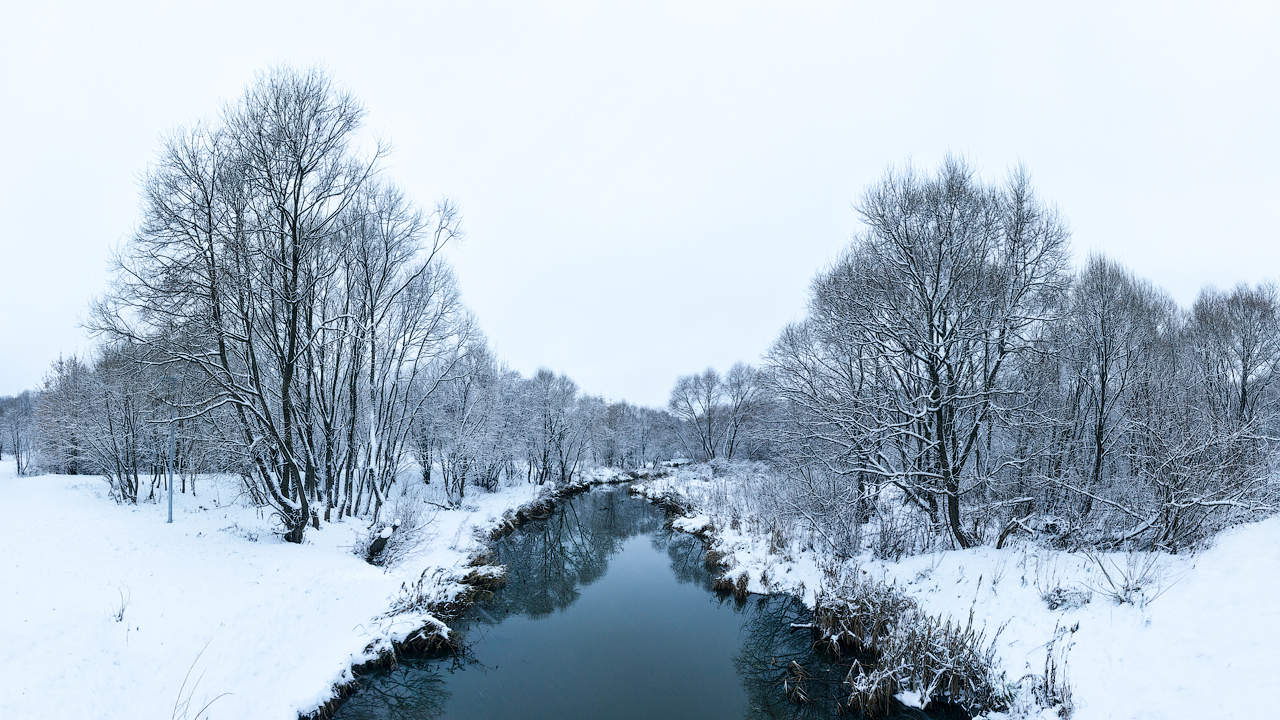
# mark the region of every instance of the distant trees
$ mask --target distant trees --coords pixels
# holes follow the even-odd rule
[[[491,491],[505,482],[522,481],[538,484],[571,482],[585,465],[640,466],[671,454],[674,446],[664,431],[671,423],[666,414],[621,403],[607,404],[598,397],[581,395],[572,379],[543,368],[529,378],[501,369],[483,344],[469,347],[456,365],[454,376],[442,384],[414,437],[421,467],[435,467],[451,501],[460,502],[469,484]],[[435,476],[425,475],[423,479],[430,483]]]
[[[719,375],[714,369],[709,368],[702,373],[680,377],[676,382],[669,401],[669,410],[680,423],[679,438],[687,453],[708,460],[716,458],[720,443],[720,433],[719,415],[721,411],[721,383]]]
[[[515,453],[506,440],[514,435],[509,423],[514,418],[506,404],[514,384],[512,376],[501,372],[488,350],[482,344],[474,344],[466,349],[455,366],[456,372],[442,383],[426,415],[420,418],[419,442],[426,442],[428,456],[439,469],[439,475],[449,501],[460,502],[469,484],[493,491],[503,478],[514,476]]]
[[[567,377],[542,368],[531,378],[526,388],[530,426],[526,436],[531,477],[538,485],[550,481],[567,482],[573,479],[583,458],[589,438],[586,417],[577,410],[577,385]]]
[[[60,358],[51,365],[40,391],[31,395],[33,448],[23,460],[27,465],[33,461],[44,471],[71,474],[100,474],[109,481],[114,495],[123,502],[138,502],[144,489],[150,498],[164,486],[170,451],[170,425],[174,426],[176,483],[194,488],[194,476],[199,472],[237,470],[234,457],[227,453],[221,430],[211,416],[173,420],[175,407],[193,394],[191,377],[174,367],[164,368],[148,363],[137,355],[139,349],[126,346],[105,346],[91,363],[76,357]]]
[[[677,436],[687,454],[706,460],[719,458],[733,459],[736,451],[741,456],[741,444],[760,414],[760,396],[761,378],[758,370],[748,365],[740,363],[733,366],[723,379],[712,367],[701,373],[681,377],[677,380],[670,397],[668,408],[677,421]]]
[[[471,487],[490,492],[507,483],[570,483],[585,465],[639,467],[677,452],[667,413],[580,394],[571,379],[543,370],[530,379],[500,367],[478,333],[450,355],[431,360],[413,379],[417,387],[406,395],[420,400],[423,406],[412,411],[412,426],[404,430],[394,422],[359,424],[355,447],[378,447],[360,444],[367,427],[403,446],[402,457],[384,481],[375,474],[353,491],[334,489],[352,507],[336,506],[342,512],[357,516],[377,511],[376,492],[386,496],[397,482],[439,483],[448,502],[460,504]],[[235,419],[224,411],[184,417],[176,412],[199,401],[198,374],[184,364],[158,365],[128,346],[103,346],[92,365],[73,357],[53,362],[40,392],[0,400],[0,427],[21,429],[22,466],[25,473],[34,458],[48,472],[103,475],[120,501],[131,503],[156,497],[156,490],[163,490],[169,454],[169,426],[175,426],[178,492],[194,491],[198,472],[248,472],[242,445],[226,432]],[[321,413],[320,433],[343,423],[329,423]],[[12,410],[26,408],[29,401],[30,429],[22,423],[29,416]]]
[[[0,399],[0,436],[4,437],[0,445],[0,455],[7,451],[14,457],[17,475],[21,476],[30,472],[32,461],[34,436],[34,403],[30,392],[25,392],[18,395]]]
[[[679,452],[673,431],[672,417],[664,411],[632,405],[625,402],[604,403],[599,401],[597,418],[589,425],[592,432],[591,448],[593,453],[593,461],[601,465],[613,467],[643,467],[661,459],[666,459]]]
[[[77,357],[56,360],[47,376],[35,407],[35,420],[39,442],[39,453],[43,461],[69,474],[78,474],[88,471],[87,456],[90,452],[86,445],[90,440],[92,424],[90,416],[97,384],[90,371]]]

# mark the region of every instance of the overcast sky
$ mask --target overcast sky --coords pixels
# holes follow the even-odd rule
[[[263,69],[275,64],[320,64],[368,106],[368,126],[394,145],[387,172],[425,205],[446,194],[463,208],[467,240],[452,253],[465,297],[501,358],[525,373],[543,365],[569,374],[588,392],[661,406],[676,375],[759,357],[784,323],[801,317],[811,277],[840,251],[858,227],[850,203],[891,164],[907,161],[929,169],[948,151],[964,155],[991,180],[1023,161],[1039,189],[1071,222],[1077,259],[1102,250],[1189,302],[1203,283],[1222,286],[1280,276],[1280,3],[1175,5],[1010,3],[974,12],[972,3],[706,4],[409,3],[373,9],[374,3],[309,2],[293,7],[259,0],[246,3],[8,3],[0,13],[0,168],[0,395],[35,386],[52,358],[92,347],[79,326],[89,300],[104,288],[108,252],[127,238],[138,217],[138,179],[167,129],[212,115]]]

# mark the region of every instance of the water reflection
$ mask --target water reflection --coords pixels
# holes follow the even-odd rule
[[[834,716],[846,668],[825,662],[812,651],[809,634],[791,626],[807,620],[803,606],[790,596],[756,596],[742,604],[709,592],[713,579],[704,566],[701,540],[665,529],[662,511],[619,490],[597,490],[568,500],[548,518],[532,522],[495,544],[495,555],[508,569],[508,582],[492,599],[469,610],[457,625],[466,649],[444,658],[408,660],[394,668],[362,676],[361,687],[335,715],[343,720],[396,718],[569,717],[655,718],[664,717],[818,718]],[[793,662],[804,668],[803,688],[810,702],[795,704],[782,689],[795,684]]]
[[[493,601],[485,604],[485,613],[471,613],[483,622],[500,621],[513,613],[537,618],[568,607],[578,599],[582,589],[602,577],[607,569],[609,558],[617,552],[625,540],[636,535],[653,532],[662,527],[662,515],[646,504],[628,497],[624,492],[613,490],[587,493],[570,499],[548,518],[531,522],[495,544],[497,563],[507,566],[507,588],[495,594]]]

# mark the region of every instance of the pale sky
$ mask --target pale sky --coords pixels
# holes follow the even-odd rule
[[[465,298],[501,358],[526,374],[543,365],[572,376],[586,392],[663,406],[676,375],[758,358],[785,323],[802,316],[810,278],[845,246],[858,225],[850,203],[892,163],[932,168],[947,151],[964,155],[991,180],[1024,162],[1043,196],[1059,207],[1072,226],[1076,258],[1103,250],[1189,303],[1201,285],[1280,278],[1280,3],[1007,3],[752,3],[298,3],[256,2],[7,4],[0,11],[0,219],[0,395],[37,385],[51,359],[92,347],[78,324],[105,283],[108,252],[128,237],[138,218],[139,178],[165,131],[212,114],[273,64],[321,65],[367,105],[369,128],[395,145],[386,172],[426,207],[445,194],[461,206],[468,238],[452,254]]]

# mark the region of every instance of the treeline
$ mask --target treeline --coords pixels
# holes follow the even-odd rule
[[[1037,197],[1023,171],[1001,184],[983,183],[962,161],[948,160],[935,173],[891,172],[867,191],[856,208],[865,227],[838,261],[813,281],[806,320],[784,328],[759,370],[741,367],[724,381],[712,372],[680,379],[672,393],[671,410],[686,421],[703,459],[735,454],[744,436],[778,467],[778,480],[766,502],[777,514],[808,525],[837,552],[852,553],[871,544],[912,552],[945,537],[959,547],[1004,542],[1011,533],[1031,533],[1064,546],[1146,546],[1177,550],[1226,525],[1276,509],[1277,364],[1280,360],[1280,296],[1272,284],[1203,291],[1191,308],[1181,308],[1165,293],[1111,260],[1096,255],[1077,273],[1069,269],[1068,229],[1055,211]]]
[[[274,511],[288,540],[300,541],[307,526],[346,515],[378,515],[392,488],[414,472],[456,504],[470,488],[492,489],[509,482],[569,482],[586,464],[643,465],[678,455],[705,460],[746,458],[771,462],[777,479],[759,500],[780,518],[805,524],[840,554],[867,546],[920,549],[944,538],[961,548],[1029,532],[1065,546],[1142,544],[1176,550],[1230,523],[1275,509],[1277,485],[1273,482],[1280,354],[1280,295],[1272,285],[1203,291],[1190,309],[1103,256],[1072,272],[1065,224],[1019,171],[999,185],[981,181],[965,163],[949,159],[935,173],[889,172],[856,205],[864,228],[840,259],[814,279],[806,319],[785,328],[760,363],[679,378],[664,411],[583,396],[570,379],[544,370],[527,379],[500,366],[462,303],[443,251],[460,237],[458,211],[447,200],[424,212],[382,175],[383,146],[363,142],[361,106],[320,72],[285,69],[265,73],[212,122],[169,135],[144,181],[140,227],[116,259],[113,284],[93,309],[89,326],[101,341],[95,358],[58,360],[40,391],[0,400],[0,451],[15,455],[19,469],[102,474],[124,503],[154,496],[172,454],[184,490],[200,472],[238,472],[250,497]]]
[[[543,370],[528,378],[498,365],[480,338],[462,350],[451,376],[436,383],[415,414],[396,461],[398,470],[381,490],[383,498],[396,482],[405,482],[411,469],[422,483],[439,483],[448,502],[461,502],[470,487],[490,492],[507,483],[569,483],[584,467],[634,467],[650,465],[679,453],[671,416],[663,412],[582,394],[568,377]],[[200,394],[190,390],[199,377],[123,355],[117,347],[105,347],[91,364],[72,356],[54,361],[40,390],[0,400],[0,453],[17,457],[22,471],[105,475],[121,502],[153,499],[163,489],[172,453],[179,493],[194,487],[198,474],[225,472],[250,474],[242,448],[226,433],[235,419],[224,411],[183,417],[179,410]],[[366,515],[377,511],[379,493],[371,485],[362,488],[356,480],[353,495],[341,486],[336,497],[315,494],[313,503],[329,499],[338,515]],[[368,427],[357,420],[356,442],[366,438]]]
[[[56,362],[40,392],[17,399],[9,423],[27,443],[19,446],[46,471],[102,473],[122,501],[135,502],[155,492],[172,451],[185,479],[199,472],[228,471],[242,474],[248,495],[278,516],[286,539],[300,542],[307,526],[345,515],[377,515],[390,492],[417,460],[423,482],[440,482],[454,503],[472,486],[492,489],[502,482],[568,482],[586,463],[641,464],[671,452],[671,427],[665,414],[581,395],[572,380],[543,370],[527,380],[497,364],[462,304],[443,250],[460,236],[457,210],[447,201],[423,212],[381,174],[382,146],[361,147],[362,107],[320,72],[283,69],[264,74],[212,124],[190,127],[169,136],[144,180],[141,225],[116,260],[113,285],[93,309],[90,327],[103,343],[92,363],[71,359]]]

